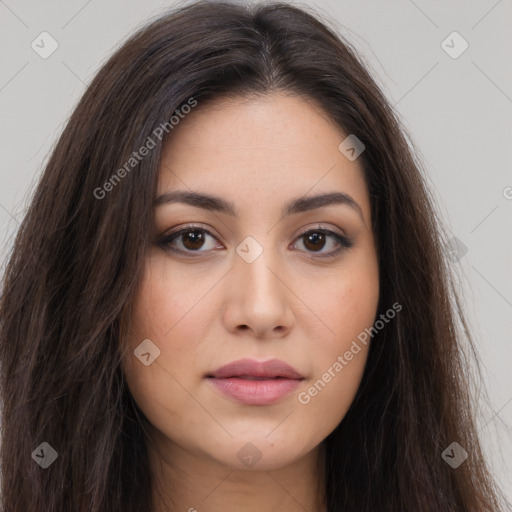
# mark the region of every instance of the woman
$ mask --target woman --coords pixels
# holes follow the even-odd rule
[[[1,304],[2,506],[6,512],[37,511],[296,510],[323,511],[499,511],[504,502],[489,473],[476,434],[462,341],[470,336],[440,247],[443,236],[431,196],[394,113],[349,44],[308,11],[280,3],[245,7],[226,2],[196,2],[161,17],[130,38],[101,69],[73,113],[49,161],[18,234],[7,268]]]

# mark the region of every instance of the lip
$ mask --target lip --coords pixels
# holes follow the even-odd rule
[[[268,405],[276,402],[288,395],[297,387],[304,378],[300,373],[291,366],[283,361],[276,359],[261,362],[250,359],[241,359],[223,366],[205,377],[216,389],[237,402],[249,405]]]

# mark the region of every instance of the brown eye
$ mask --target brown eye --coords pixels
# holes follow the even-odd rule
[[[298,240],[301,240],[306,252],[313,254],[317,258],[328,258],[337,256],[341,252],[351,247],[354,243],[354,241],[344,236],[327,229],[319,229],[309,230],[301,235]],[[325,246],[328,250],[324,251]]]
[[[304,244],[307,249],[312,251],[316,251],[320,250],[324,247],[326,240],[325,234],[318,232],[310,232],[310,234],[304,235]]]
[[[176,231],[164,237],[159,243],[159,245],[174,252],[185,254],[198,253],[198,254],[208,252],[218,246],[217,240],[208,230],[194,226],[189,226]],[[210,244],[208,247],[208,240],[211,239]]]
[[[195,226],[188,226],[171,233],[163,238],[159,243],[160,246],[171,251],[184,255],[192,256],[199,256],[203,253],[207,253],[221,245],[218,241],[208,230]],[[307,253],[314,255],[315,258],[329,258],[337,256],[338,254],[353,245],[353,240],[327,229],[320,228],[305,232],[298,239],[304,246],[303,250]],[[211,239],[209,247],[207,240]]]
[[[204,243],[205,238],[202,232],[197,230],[193,230],[195,231],[190,231],[184,232],[180,234],[182,243],[185,248],[192,250],[196,250],[201,248]]]

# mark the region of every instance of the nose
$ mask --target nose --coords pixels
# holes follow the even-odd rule
[[[228,280],[225,284],[227,292],[224,307],[223,320],[228,331],[239,334],[249,330],[256,338],[276,338],[285,336],[293,329],[294,317],[290,301],[294,298],[290,283],[286,283],[286,275],[281,265],[273,255],[271,249],[265,249],[255,260],[249,263],[237,254],[234,258],[233,268],[228,275]]]

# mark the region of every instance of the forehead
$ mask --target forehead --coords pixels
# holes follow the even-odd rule
[[[362,168],[358,161],[350,161],[339,151],[338,146],[346,136],[319,106],[301,96],[291,96],[284,93],[274,93],[256,98],[230,98],[217,100],[201,106],[200,102],[194,111],[184,117],[174,128],[163,153],[158,186],[158,194],[178,189],[207,192],[224,197],[243,209],[243,201],[264,205],[272,203],[280,207],[291,197],[336,191],[350,194],[360,205],[366,217],[369,213],[369,203]]]

